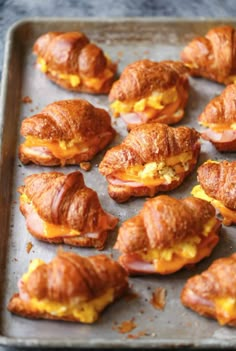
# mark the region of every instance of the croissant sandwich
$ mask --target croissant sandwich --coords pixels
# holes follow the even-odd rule
[[[119,80],[114,83],[108,97],[112,101],[111,108],[115,116],[121,116],[126,123],[129,130],[137,125],[155,121],[160,123],[173,124],[178,122],[184,116],[184,109],[188,99],[189,93],[188,70],[181,62],[173,61],[154,62],[147,60],[140,60],[127,66],[123,72]]]
[[[18,190],[20,194],[20,209],[26,220],[26,225],[29,232],[38,239],[52,243],[63,243],[71,245],[88,247],[93,246],[99,249],[103,249],[107,238],[108,231],[113,230],[119,219],[105,212],[102,208],[96,192],[85,185],[82,174],[78,171],[67,175],[57,172],[34,174],[25,178],[25,185],[19,187]]]
[[[179,186],[196,165],[200,150],[199,137],[199,133],[194,129],[183,127],[173,128],[164,124],[154,123],[144,124],[133,129],[131,131],[121,144],[108,150],[99,166],[99,170],[106,178],[109,184],[108,189],[109,195],[118,202],[122,202],[126,201],[132,196],[153,196],[160,191],[169,191]]]
[[[86,323],[93,323],[98,319],[100,314],[106,307],[124,294],[128,289],[128,281],[126,272],[119,264],[107,256],[101,255],[87,257],[83,257],[71,252],[59,252],[50,263],[46,263],[40,259],[36,259],[31,262],[28,272],[23,275],[18,284],[19,289],[19,293],[14,294],[10,300],[8,306],[9,311],[18,315],[29,318],[62,320]]]
[[[236,151],[236,84],[229,84],[220,95],[211,100],[199,117],[199,123],[208,129],[201,134],[204,139],[208,140],[220,151]]]
[[[181,53],[181,58],[186,65],[191,69],[191,75],[204,77],[211,80],[226,84],[234,83],[236,79],[236,40],[235,29],[229,25],[224,25],[213,28],[204,36],[199,36],[195,38],[185,47]]]
[[[32,162],[36,164],[47,166],[78,164],[83,161],[89,161],[111,141],[115,136],[115,131],[111,125],[111,120],[109,115],[104,109],[96,108],[87,101],[78,99],[79,100],[66,100],[58,101],[48,105],[39,113],[23,120],[20,131],[25,140],[19,147],[19,158],[24,165]]]
[[[192,191],[192,195],[196,197],[204,199],[210,202],[221,214],[223,218],[223,223],[226,225],[230,225],[236,222],[236,161],[220,161],[220,162],[209,160],[198,168],[198,180],[200,184],[195,186]]]
[[[197,263],[204,258],[210,255],[213,249],[219,241],[218,232],[221,226],[221,222],[215,217],[215,209],[211,204],[204,200],[198,199],[191,197],[179,200],[165,195],[161,195],[147,201],[144,205],[139,214],[125,221],[120,228],[115,248],[122,252],[119,261],[130,274],[151,274],[156,273],[164,275],[176,272],[186,265]]]
[[[222,258],[215,260],[209,268],[201,274],[190,278],[185,285],[182,291],[181,296],[182,304],[203,316],[216,319],[220,325],[228,325],[236,327],[236,255],[235,253],[229,257]]]
[[[51,80],[62,87],[73,91],[93,93],[94,94],[108,93],[114,80],[117,68],[117,65],[110,60],[104,53],[103,50],[90,41],[85,34],[78,32],[48,32],[37,39],[33,47],[34,54],[37,55],[37,67]]]

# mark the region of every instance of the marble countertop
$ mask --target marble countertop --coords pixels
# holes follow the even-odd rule
[[[236,16],[236,1],[234,0],[153,0],[101,0],[52,0],[48,1],[36,0],[0,0],[0,78],[2,73],[5,38],[7,31],[12,24],[27,17],[57,17],[105,17],[118,17],[149,16],[188,17],[216,17],[224,18]],[[15,348],[0,347],[0,351],[16,351]],[[34,351],[41,351],[35,348]]]

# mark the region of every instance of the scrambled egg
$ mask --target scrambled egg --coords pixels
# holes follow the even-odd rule
[[[43,58],[39,57],[37,60],[40,70],[44,73],[49,72],[50,74],[63,80],[67,80],[73,88],[78,87],[82,81],[87,87],[93,88],[96,90],[100,90],[102,86],[106,80],[113,76],[113,72],[110,69],[106,68],[103,73],[101,77],[84,78],[78,75],[61,73],[53,70],[50,70],[46,62]]]
[[[146,164],[144,167],[144,169],[138,172],[138,177],[144,180],[147,178],[151,178],[160,177],[163,179],[165,179],[168,184],[172,182],[173,179],[177,179],[175,170],[173,168],[166,166],[164,162],[156,163],[157,162],[153,162]]]
[[[61,303],[47,299],[38,300],[37,298],[31,298],[29,301],[30,305],[37,310],[42,313],[48,313],[55,316],[63,318],[64,317],[71,316],[79,320],[84,323],[91,323],[95,322],[98,318],[101,311],[109,304],[114,301],[114,289],[110,287],[103,295],[92,300],[78,303],[75,298],[69,302],[65,302]],[[39,259],[35,259],[30,264],[28,272],[23,275],[22,279],[25,283],[30,275],[36,268],[45,262]]]
[[[189,259],[196,257],[197,253],[198,245],[201,241],[202,240],[200,236],[196,234],[196,236],[190,238],[186,238],[185,241],[180,242],[174,245],[170,248],[160,249],[151,249],[144,253],[141,253],[142,257],[145,261],[152,262],[157,259],[160,260],[171,261],[174,254],[181,257]],[[202,234],[207,237],[216,223],[216,221],[215,217],[212,217],[205,225]]]
[[[117,118],[120,114],[132,112],[143,112],[147,107],[152,108],[156,110],[160,110],[162,109],[168,104],[175,102],[178,98],[178,93],[175,86],[163,92],[154,91],[150,96],[139,100],[139,101],[122,102],[118,100],[114,101],[111,105],[111,109],[112,109],[114,114]]]
[[[192,152],[186,152],[179,155],[168,157],[165,161],[157,162],[150,162],[143,166],[139,165],[131,167],[123,171],[117,172],[117,177],[126,181],[134,181],[141,182],[148,185],[162,183],[164,179],[168,185],[174,180],[178,180],[179,178],[178,173],[184,172],[188,170],[190,165],[190,162],[192,158]]]
[[[43,232],[44,236],[48,238],[54,238],[64,236],[68,237],[72,236],[77,236],[81,235],[81,232],[63,225],[56,224],[50,223],[46,221],[41,218],[41,219],[43,222],[44,231]],[[33,206],[35,212],[37,212],[36,208],[34,207],[32,203],[28,197],[25,193],[23,193],[20,198],[22,202],[29,203]]]

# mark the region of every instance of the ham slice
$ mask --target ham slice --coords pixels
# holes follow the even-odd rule
[[[143,122],[142,118],[142,114],[141,113],[137,113],[133,112],[134,113],[129,113],[121,115],[121,117],[124,121],[124,122],[129,125],[136,124],[134,125],[142,124]]]
[[[216,132],[210,129],[209,129],[202,133],[201,134],[202,138],[210,141],[217,142],[225,143],[235,141],[236,139],[236,130],[231,130],[229,129],[222,132]]]
[[[107,179],[108,182],[113,185],[120,186],[124,186],[137,187],[141,187],[145,185],[142,183],[137,182],[133,181],[127,181],[121,180],[112,176],[108,176]]]

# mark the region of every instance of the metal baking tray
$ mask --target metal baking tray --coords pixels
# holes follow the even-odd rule
[[[226,256],[236,251],[236,227],[223,227],[220,236],[220,241],[213,254],[190,270],[185,269],[169,276],[130,277],[130,284],[136,298],[119,300],[105,310],[98,322],[93,325],[26,319],[10,314],[5,307],[13,293],[17,291],[17,281],[27,269],[30,260],[38,257],[48,261],[56,254],[58,246],[37,241],[27,232],[24,219],[19,210],[17,187],[21,185],[27,175],[44,171],[48,172],[53,169],[33,165],[23,166],[18,159],[17,148],[21,140],[19,130],[22,119],[40,111],[47,104],[57,100],[82,97],[97,105],[109,109],[107,96],[97,96],[69,92],[56,86],[35,68],[35,58],[32,54],[32,45],[38,36],[48,31],[84,31],[90,39],[100,45],[111,58],[119,63],[119,73],[128,64],[138,59],[147,58],[154,60],[179,59],[180,50],[196,35],[202,34],[218,24],[229,23],[236,26],[236,19],[191,19],[157,18],[147,18],[104,19],[90,18],[65,19],[61,18],[30,18],[17,23],[10,28],[6,40],[6,46],[3,70],[1,104],[0,177],[0,296],[1,303],[0,320],[0,344],[10,346],[39,347],[124,348],[164,348],[185,346],[191,348],[218,348],[236,347],[236,338],[235,329],[221,326],[215,321],[201,317],[182,306],[180,300],[180,293],[186,281],[189,277],[206,269],[216,258]],[[106,180],[98,173],[98,165],[104,155],[105,151],[94,157],[91,172],[83,172],[86,184],[96,190],[104,208],[120,218],[120,223],[135,214],[142,206],[146,199],[134,199],[125,204],[118,205],[108,197]],[[201,131],[197,121],[197,117],[209,100],[222,91],[224,86],[202,79],[190,78],[191,92],[184,119],[178,124],[192,126]],[[217,159],[234,159],[234,154],[220,154],[207,142],[202,142],[202,148],[199,164],[210,158]],[[181,186],[169,194],[178,198],[188,196],[193,186],[197,183],[195,170]],[[156,310],[150,302],[153,291],[159,287],[166,289],[166,305],[164,310]],[[118,134],[111,146],[119,143],[127,133],[126,129],[121,119],[112,120]],[[116,259],[119,255],[113,248],[117,233],[117,228],[110,236],[104,252],[112,255]],[[64,250],[71,250],[83,255],[92,255],[98,252],[94,249],[86,249],[64,246]],[[132,321],[137,327],[128,333],[122,333],[118,330],[124,321]],[[63,168],[53,168],[67,173],[79,168],[75,166]],[[33,103],[22,103],[23,96],[29,96]],[[31,250],[27,251],[30,242],[33,246]]]

